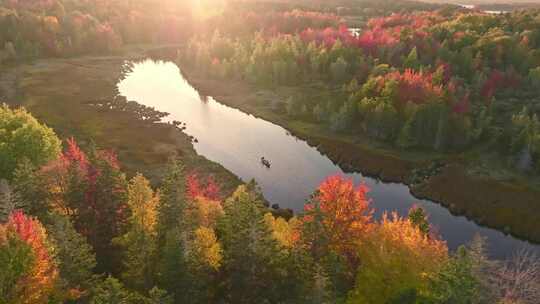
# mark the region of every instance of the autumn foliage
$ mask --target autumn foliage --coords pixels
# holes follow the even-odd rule
[[[8,222],[0,226],[0,251],[9,248],[2,248],[13,244],[8,239],[15,238],[21,241],[29,247],[30,251],[30,259],[23,260],[24,265],[9,264],[16,263],[21,256],[15,256],[2,266],[6,271],[9,269],[16,269],[21,266],[27,269],[24,273],[19,273],[14,286],[8,286],[7,300],[16,303],[45,303],[52,292],[58,275],[58,271],[55,263],[51,244],[49,243],[45,229],[40,222],[36,219],[26,215],[21,211],[15,211],[9,217]]]
[[[187,193],[189,198],[194,199],[201,197],[210,200],[216,201],[220,199],[221,192],[219,185],[217,184],[212,176],[208,177],[205,181],[201,181],[201,179],[195,172],[187,176]]]
[[[42,168],[41,172],[48,185],[50,193],[50,202],[53,207],[65,214],[73,217],[76,230],[87,238],[96,251],[99,262],[112,262],[113,257],[108,255],[112,253],[111,246],[111,240],[123,233],[130,215],[127,203],[127,182],[125,176],[120,170],[119,163],[115,154],[107,150],[93,150],[89,155],[82,151],[74,139],[68,139],[66,149],[59,159]]]
[[[371,220],[373,211],[370,207],[370,202],[367,197],[368,189],[365,185],[361,185],[355,188],[352,180],[347,180],[340,176],[336,175],[328,178],[319,186],[311,203],[305,204],[305,210],[308,215],[302,219],[308,222],[315,220],[309,212],[315,208],[314,204],[317,204],[323,216],[322,222],[329,235],[329,242],[331,247],[349,259],[351,263],[356,263],[355,259],[356,249],[365,233],[372,228],[372,224]]]
[[[381,88],[389,81],[394,81],[397,83],[396,98],[399,103],[403,105],[409,102],[420,104],[435,100],[442,97],[443,93],[443,89],[442,85],[437,85],[433,84],[433,73],[417,72],[411,69],[406,69],[402,74],[398,71],[387,74],[379,79]]]
[[[356,303],[386,303],[393,299],[398,299],[412,290],[417,293],[416,297],[429,294],[429,278],[438,272],[447,259],[448,250],[445,242],[424,233],[409,220],[399,217],[395,212],[390,215],[385,214],[379,224],[369,233],[363,246],[359,246],[359,255],[364,269],[359,272],[355,289],[350,298]]]

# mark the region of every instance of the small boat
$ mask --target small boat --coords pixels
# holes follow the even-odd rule
[[[269,162],[266,158],[265,160],[265,157],[261,157],[261,161],[262,165],[263,165],[268,168],[272,167],[271,166],[270,160]]]

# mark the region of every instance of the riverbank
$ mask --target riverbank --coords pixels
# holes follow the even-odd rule
[[[163,175],[169,156],[176,155],[182,159],[187,172],[195,172],[203,176],[213,175],[222,186],[224,194],[228,195],[241,183],[240,179],[220,165],[197,154],[193,146],[192,138],[172,124],[160,123],[142,119],[139,114],[127,109],[111,108],[97,105],[113,103],[118,94],[116,85],[125,72],[125,60],[138,60],[146,57],[147,47],[133,47],[120,55],[110,56],[90,56],[67,59],[42,59],[35,62],[4,67],[0,75],[0,94],[2,101],[14,106],[24,106],[39,120],[53,128],[62,139],[73,137],[84,147],[95,143],[99,148],[111,149],[116,152],[127,174],[131,176],[140,171],[156,185]]]
[[[347,171],[359,171],[365,175],[374,176],[384,181],[404,183],[410,186],[412,192],[416,197],[429,199],[441,203],[455,215],[464,215],[480,224],[503,231],[524,239],[540,243],[540,192],[518,177],[511,180],[497,179],[490,176],[474,173],[468,156],[460,154],[454,155],[396,151],[365,139],[348,135],[332,133],[312,123],[290,119],[274,110],[272,106],[273,101],[286,99],[303,88],[287,87],[280,87],[270,90],[264,90],[241,81],[233,80],[217,80],[189,69],[182,68],[184,75],[193,86],[198,89],[201,95],[213,97],[220,102],[279,125],[287,129],[296,136],[305,140]]]

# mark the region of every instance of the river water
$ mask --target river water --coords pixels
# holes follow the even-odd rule
[[[480,226],[462,216],[454,216],[447,209],[433,202],[417,199],[410,194],[408,187],[402,184],[384,183],[372,178],[366,177],[359,173],[346,174],[328,158],[302,140],[290,135],[284,128],[222,104],[210,97],[204,98],[184,79],[178,66],[172,62],[154,61],[149,59],[138,63],[125,62],[131,69],[117,85],[120,94],[131,100],[171,114],[164,121],[178,120],[187,124],[186,133],[195,137],[198,141],[194,145],[197,152],[211,160],[219,163],[245,181],[254,179],[259,183],[266,198],[272,203],[277,203],[282,207],[290,208],[297,212],[301,211],[305,201],[321,181],[328,176],[338,174],[352,178],[356,184],[365,183],[370,189],[369,195],[376,212],[376,217],[380,217],[384,211],[395,211],[405,216],[413,204],[419,205],[427,210],[430,222],[447,242],[450,249],[454,249],[461,244],[468,243],[477,233],[487,238],[491,256],[499,258],[507,257],[517,250],[526,247],[540,253],[540,247],[514,238],[496,230]],[[267,168],[260,163],[263,156],[271,162],[271,167]]]

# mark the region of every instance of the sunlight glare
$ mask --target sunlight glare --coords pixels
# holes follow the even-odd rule
[[[224,10],[226,4],[226,0],[187,0],[190,2],[190,6],[192,10],[192,15],[199,19],[206,19],[219,14]]]

